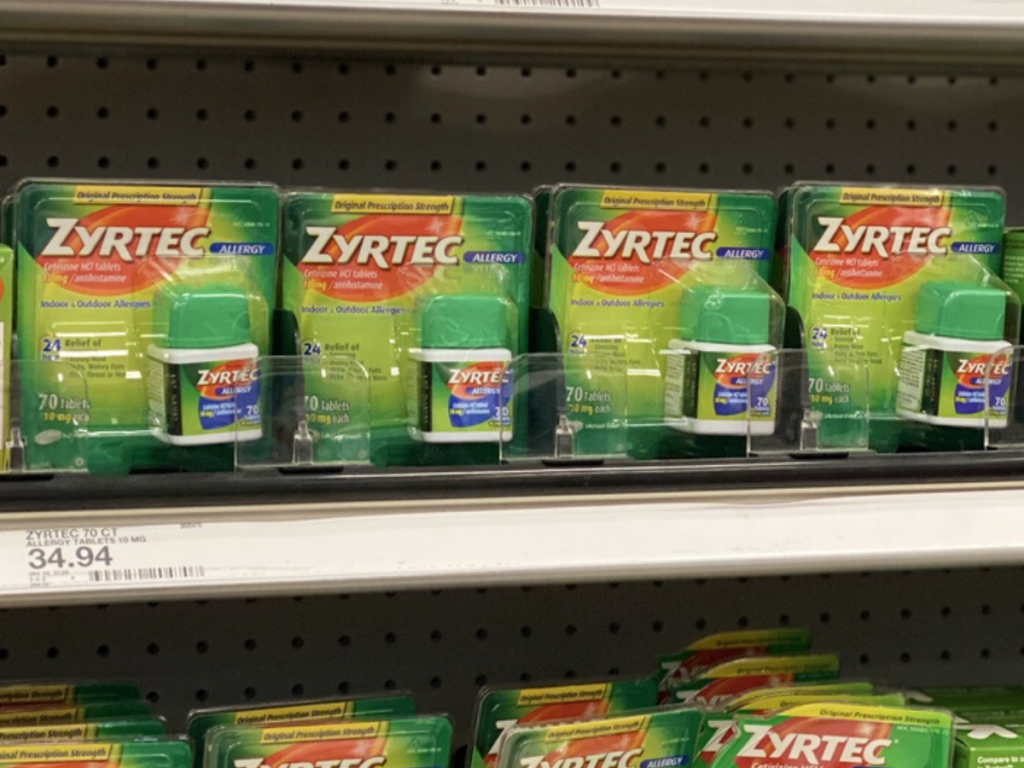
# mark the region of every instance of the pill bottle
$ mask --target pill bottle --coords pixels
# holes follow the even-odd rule
[[[154,300],[154,340],[147,348],[147,389],[150,429],[163,441],[180,446],[205,445],[258,439],[262,433],[260,410],[259,349],[251,340],[249,297],[242,291],[230,285],[175,286],[160,289]]]
[[[938,281],[924,284],[918,294],[913,331],[904,333],[900,361],[896,411],[901,418],[942,426],[983,428],[987,415],[989,427],[999,428],[1006,427],[1012,376],[1012,358],[1010,344],[1005,339],[1007,296],[1003,290],[966,283]],[[988,405],[986,409],[986,375],[988,379]]]
[[[416,366],[416,398],[414,423],[410,427],[410,433],[416,439],[432,443],[471,443],[509,441],[512,437],[512,379],[511,370],[514,309],[506,298],[493,295],[447,294],[434,297],[425,304],[421,314],[421,347],[410,352],[410,357]]]
[[[774,432],[776,391],[777,347],[769,342],[772,295],[768,292],[700,286],[684,293],[681,300],[679,338],[669,340],[667,355],[664,398],[664,416],[666,424],[682,431],[704,435],[768,435]]]

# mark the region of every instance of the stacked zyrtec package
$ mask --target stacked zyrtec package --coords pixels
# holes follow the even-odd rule
[[[903,692],[878,693],[869,682],[839,680],[839,659],[833,654],[811,653],[808,632],[787,629],[732,632],[703,638],[679,652],[659,658],[659,675],[648,679],[520,689],[484,689],[478,700],[471,768],[680,768],[693,765],[715,768],[887,766],[903,768],[949,768],[954,735],[952,714],[939,708],[908,706]]]
[[[108,768],[190,768],[191,748],[183,737],[167,736],[165,720],[154,715],[147,703],[140,700],[138,687],[127,683],[92,682],[27,682],[0,685],[0,766],[7,768],[44,764],[73,768],[101,764]]]

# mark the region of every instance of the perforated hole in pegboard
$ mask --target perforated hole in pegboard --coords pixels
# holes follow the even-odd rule
[[[372,186],[474,190],[522,190],[557,181],[650,185],[775,188],[795,178],[1003,185],[1010,194],[1012,218],[1024,219],[1024,172],[1016,137],[1024,131],[1024,115],[1015,107],[1024,96],[1024,78],[945,75],[820,74],[776,71],[613,69],[416,64],[236,56],[126,55],[86,56],[9,53],[0,60],[0,183],[31,175],[268,180],[289,185]]]
[[[813,631],[815,649],[839,651],[846,676],[892,684],[1024,684],[1024,568],[999,569],[652,582],[367,594],[347,596],[257,599],[6,610],[0,613],[0,678],[49,677],[128,677],[137,679],[156,708],[179,727],[185,712],[194,706],[283,700],[385,690],[413,690],[422,711],[448,711],[455,717],[461,739],[466,739],[475,692],[481,685],[650,674],[658,652],[673,650],[703,633],[744,627],[807,626]]]

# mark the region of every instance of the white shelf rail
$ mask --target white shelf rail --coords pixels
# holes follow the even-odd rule
[[[344,592],[383,589],[621,580],[636,578],[680,578],[1024,564],[1024,486],[972,490],[804,491],[800,495],[759,491],[710,496],[487,502],[287,505],[241,508],[7,514],[0,523],[0,604],[113,602],[130,599]]]
[[[844,5],[823,0],[727,0],[715,3],[700,0],[313,0],[5,0],[0,3],[0,24],[5,42],[99,44],[274,47],[301,52],[319,49],[399,57],[437,55],[447,58],[461,54],[491,58],[541,56],[568,59],[722,59],[834,62],[868,61],[885,67],[918,64],[1013,66],[1024,62],[1024,2],[989,0],[870,0]]]

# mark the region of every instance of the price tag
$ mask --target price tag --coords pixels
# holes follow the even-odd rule
[[[70,526],[62,528],[43,528],[0,533],[0,586],[7,591],[93,587],[111,584],[121,585],[202,580],[206,575],[201,547],[187,545],[181,538],[195,537],[202,528],[200,524],[133,527],[101,526]]]
[[[59,527],[0,531],[0,603],[15,602],[30,596],[140,593],[188,594],[213,587],[299,583],[344,578],[349,573],[348,562],[337,557],[337,543],[353,525],[360,531],[365,525],[356,519],[337,519],[197,522],[123,526],[82,524]],[[375,576],[383,567],[391,570],[385,553],[370,547],[367,566]],[[370,524],[365,535],[377,534]]]

